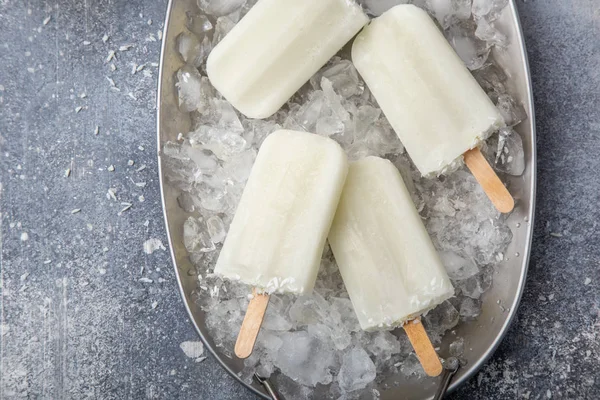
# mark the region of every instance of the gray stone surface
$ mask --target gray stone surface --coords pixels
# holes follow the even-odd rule
[[[167,0],[130,1],[92,0],[0,1],[0,123],[1,301],[0,398],[5,399],[195,399],[254,399],[209,357],[202,361],[182,342],[198,340],[178,295],[169,255],[161,248],[147,255],[143,243],[154,238],[166,244],[157,176],[155,132],[155,93],[160,39]],[[600,171],[600,3],[595,0],[531,0],[518,3],[529,51],[537,107],[539,170],[537,217],[529,279],[518,317],[502,345],[482,371],[450,398],[455,399],[594,399],[600,397],[600,290],[600,249],[598,243]],[[110,50],[116,50],[115,72],[106,60]],[[132,64],[147,64],[143,70],[132,75]],[[115,188],[117,201],[106,195],[109,188]],[[134,44],[128,51],[119,51],[120,45]],[[133,204],[119,215],[123,202]],[[109,76],[120,91],[110,87]]]

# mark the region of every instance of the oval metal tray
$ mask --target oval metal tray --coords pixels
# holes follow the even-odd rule
[[[498,22],[502,31],[508,35],[511,44],[506,52],[493,54],[509,76],[509,90],[524,106],[529,118],[515,128],[523,138],[526,167],[523,176],[506,178],[511,192],[517,201],[517,207],[507,220],[513,232],[513,240],[506,252],[510,257],[503,267],[497,269],[492,288],[484,295],[482,313],[476,321],[460,323],[455,329],[457,336],[465,337],[465,352],[466,366],[459,370],[450,388],[454,390],[472,376],[494,352],[506,332],[517,309],[526,279],[532,235],[535,198],[536,155],[535,150],[535,126],[530,75],[522,32],[514,0],[511,0]],[[175,45],[177,35],[185,30],[186,11],[196,9],[195,0],[169,0],[162,48],[158,94],[158,142],[159,154],[164,142],[176,140],[178,133],[189,131],[190,125],[189,117],[180,112],[177,105],[174,77],[176,72],[183,64],[176,52]],[[226,370],[236,377],[242,366],[240,360],[228,358],[220,352],[208,334],[204,322],[204,313],[190,297],[197,284],[194,270],[183,244],[182,226],[188,215],[179,207],[176,199],[178,194],[165,183],[162,161],[159,156],[159,169],[163,206],[169,242],[181,294],[191,319],[205,345]],[[438,381],[432,379],[405,382],[402,386],[380,391],[382,399],[426,399],[433,395]],[[268,398],[263,388],[258,384],[250,386],[240,381],[258,395]],[[447,347],[451,340],[447,334],[439,354],[447,354]],[[396,4],[396,0],[381,0],[384,9],[383,3]]]

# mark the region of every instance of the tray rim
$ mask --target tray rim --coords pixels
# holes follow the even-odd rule
[[[510,7],[512,23],[516,30],[519,53],[523,61],[527,105],[528,123],[531,134],[531,166],[530,208],[527,217],[529,221],[527,228],[527,235],[528,239],[525,244],[520,277],[516,295],[510,305],[509,314],[495,339],[477,362],[470,364],[466,373],[451,383],[447,393],[453,392],[474,376],[493,355],[506,335],[516,315],[525,287],[531,253],[536,204],[537,184],[537,139],[533,93],[530,66],[521,22],[515,0],[509,0],[507,7]],[[161,194],[161,202],[170,255],[177,279],[178,288],[188,315],[195,329],[204,345],[221,366],[236,380],[254,394],[264,399],[272,399],[269,395],[255,386],[244,382],[225,362],[209,342],[198,325],[194,314],[188,302],[178,266],[169,225],[165,192],[167,184],[164,179],[161,157],[161,131],[162,91],[164,79],[166,51],[169,24],[174,3],[180,0],[168,0],[161,46],[156,100],[157,146],[159,183]]]

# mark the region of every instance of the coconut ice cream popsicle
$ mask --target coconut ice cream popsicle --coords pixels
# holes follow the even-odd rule
[[[309,133],[281,130],[270,135],[262,144],[229,230],[215,268],[215,273],[231,280],[238,280],[254,288],[254,295],[250,302],[235,348],[236,356],[246,358],[251,354],[271,293],[291,293],[300,295],[311,292],[314,286],[323,250],[347,174],[348,166],[346,155],[338,144],[330,139]]]
[[[242,19],[211,52],[207,61],[207,74],[212,84],[232,105],[249,118],[266,118],[272,115],[333,56],[369,21],[361,7],[352,0],[259,0]]]
[[[481,142],[494,132],[505,125],[502,116],[471,74],[426,12],[412,5],[399,5],[389,10],[374,20],[357,36],[352,49],[352,60],[368,86],[417,167],[423,176],[435,176],[452,169],[463,156],[467,165],[497,209],[505,214],[514,208],[514,200],[478,149]]]
[[[362,329],[367,330],[390,330],[403,325],[427,375],[436,376],[443,370],[440,362],[418,317],[454,295],[454,289],[398,171],[390,161],[376,157],[368,157],[350,165],[349,172],[328,239]]]

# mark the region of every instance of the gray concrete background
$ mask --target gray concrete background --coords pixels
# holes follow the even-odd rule
[[[155,238],[166,244],[157,176],[155,133],[155,103],[158,63],[166,0],[74,0],[22,1],[0,0],[0,124],[1,300],[0,399],[254,399],[209,357],[201,362],[182,351],[180,344],[198,339],[180,300],[168,253],[160,248],[149,255],[144,250],[144,242]],[[538,127],[539,178],[536,228],[529,278],[516,322],[492,360],[466,385],[450,398],[454,399],[600,399],[600,248],[598,244],[600,183],[600,0],[519,0],[518,5],[525,33],[532,70]],[[116,50],[115,72],[106,60],[110,50]],[[117,201],[106,195],[109,188],[115,188]],[[146,66],[132,75],[133,64]],[[130,44],[131,49],[119,51],[119,47]]]

